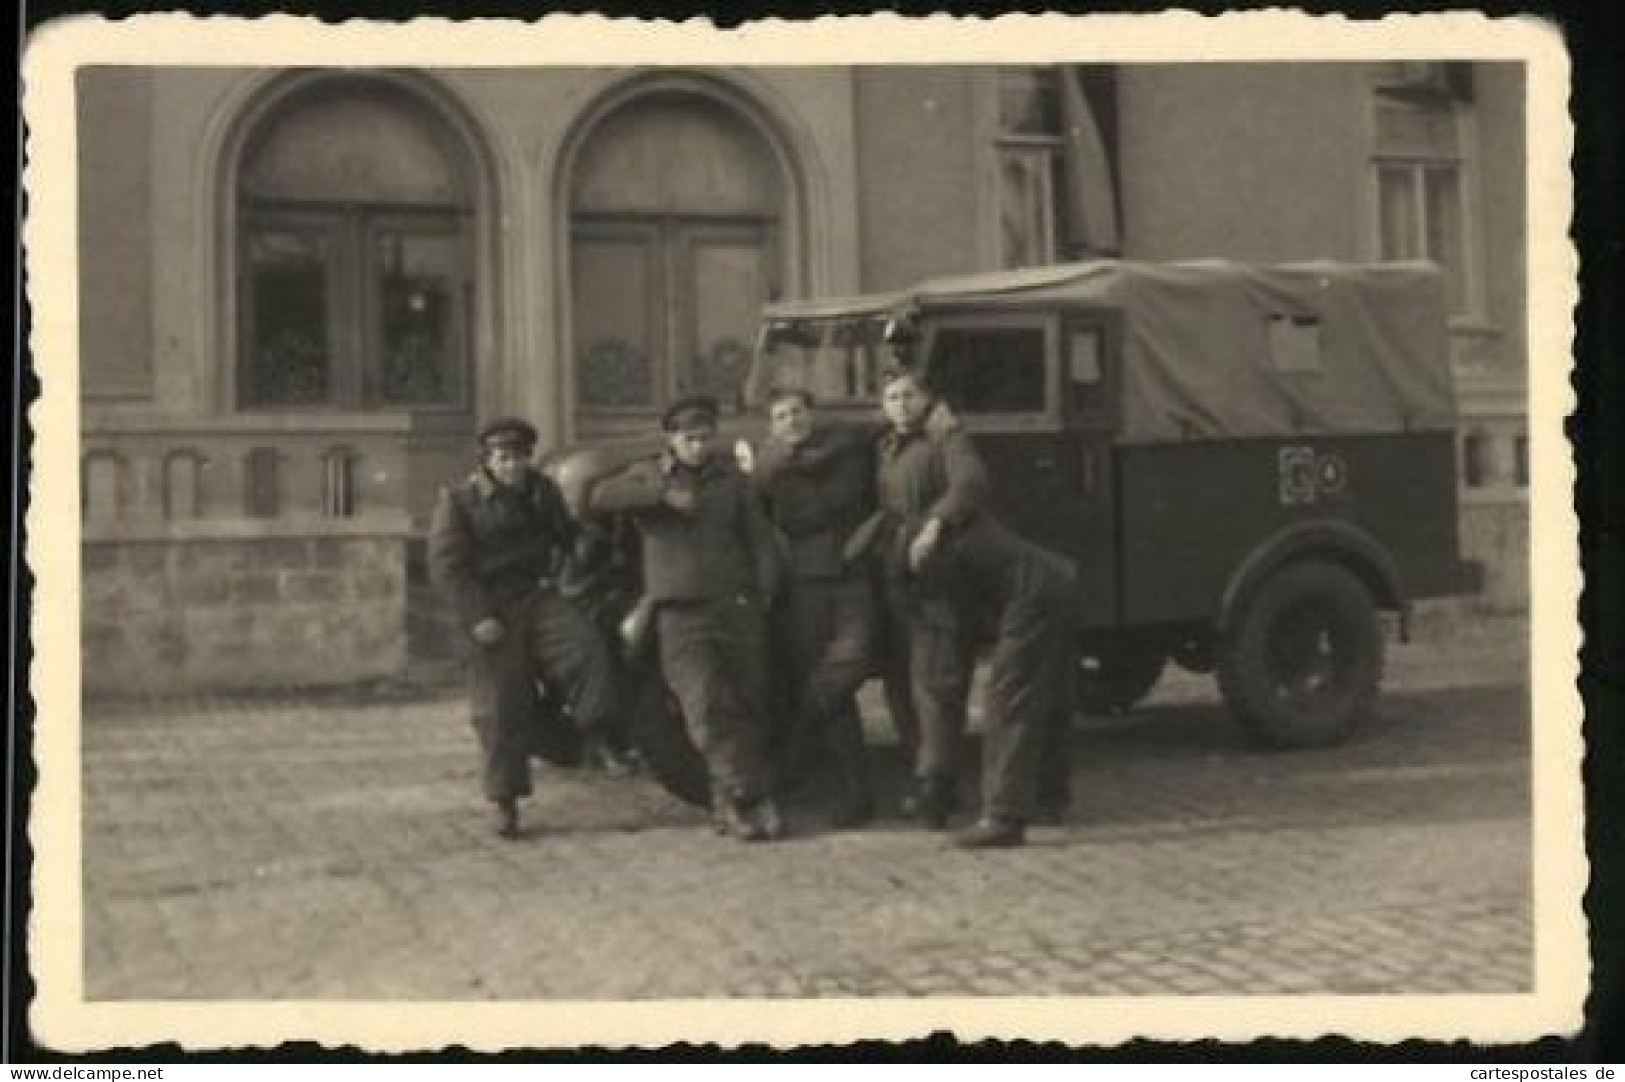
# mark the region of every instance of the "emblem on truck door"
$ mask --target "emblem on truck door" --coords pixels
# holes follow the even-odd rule
[[[1341,455],[1329,452],[1317,454],[1314,448],[1306,446],[1286,446],[1278,449],[1277,456],[1279,501],[1284,507],[1316,503],[1321,497],[1339,495],[1345,490],[1348,478],[1347,464]]]

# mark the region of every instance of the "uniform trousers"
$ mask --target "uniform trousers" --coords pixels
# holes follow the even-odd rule
[[[1068,596],[1063,590],[1017,594],[1000,612],[990,667],[988,714],[985,726],[981,783],[983,816],[1026,822],[1040,804],[1058,811],[1068,799],[1066,737],[1071,722],[1069,683],[1075,647]]]
[[[887,672],[888,697],[894,700],[906,698],[906,712],[918,728],[913,760],[916,778],[949,780],[957,773],[966,724],[967,706],[975,662],[974,640],[963,614],[949,598],[915,590],[906,579],[892,574],[885,584],[888,629]]]
[[[541,679],[561,701],[580,732],[602,731],[614,719],[618,706],[615,663],[605,637],[576,605],[550,590],[533,591],[502,607],[496,615],[505,630],[502,639],[489,646],[474,645],[470,668],[472,718],[482,751],[482,786],[487,799],[503,800],[531,794],[530,756],[537,746],[539,698],[536,680]]]
[[[876,671],[876,608],[872,590],[865,579],[796,579],[784,602],[779,623],[780,672],[785,673],[792,700],[791,729],[787,742],[786,767],[791,780],[805,779],[823,753],[848,784],[863,785],[864,749],[862,726],[854,696],[860,685]]]
[[[770,794],[773,783],[765,749],[769,735],[763,712],[767,697],[767,622],[760,605],[751,600],[729,599],[661,602],[655,612],[659,662],[664,679],[679,703],[689,738],[704,758],[714,792],[736,801],[749,802]]]

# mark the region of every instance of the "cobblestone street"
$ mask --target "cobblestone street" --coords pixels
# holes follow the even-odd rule
[[[515,844],[488,836],[464,705],[451,693],[392,701],[357,695],[93,704],[84,717],[85,993],[88,999],[489,999],[1230,993],[1519,992],[1532,982],[1529,740],[1524,625],[1463,627],[1452,644],[1393,645],[1381,711],[1346,748],[1324,753],[1268,754],[1246,749],[1207,679],[1172,676],[1133,718],[1081,725],[1073,745],[1074,806],[1067,824],[1033,830],[1026,849],[963,853],[893,817],[846,835],[803,828],[783,845],[747,846],[714,837],[701,815],[649,782],[546,769],[525,812],[535,830]],[[873,701],[865,707],[879,740],[883,716]]]

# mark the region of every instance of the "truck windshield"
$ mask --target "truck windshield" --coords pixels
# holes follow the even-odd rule
[[[772,320],[763,330],[746,394],[752,403],[760,404],[770,389],[794,387],[809,390],[820,404],[874,404],[878,398],[880,375],[889,366],[903,360],[884,338],[885,319],[874,317]]]

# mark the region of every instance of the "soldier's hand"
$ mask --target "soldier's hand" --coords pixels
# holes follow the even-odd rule
[[[953,409],[945,402],[937,401],[928,412],[925,421],[925,429],[928,435],[940,439],[960,430],[961,424]]]
[[[910,544],[908,552],[910,571],[918,572],[922,566],[931,556],[940,540],[941,524],[938,519],[929,519]]]
[[[673,486],[666,489],[663,496],[664,504],[674,510],[684,514],[691,514],[697,509],[698,501],[696,493],[691,488]]]
[[[493,617],[486,617],[477,622],[471,630],[471,634],[475,641],[483,646],[491,646],[500,642],[504,635],[504,629],[500,621]]]

